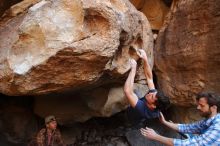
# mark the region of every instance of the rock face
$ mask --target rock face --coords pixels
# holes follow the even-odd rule
[[[178,105],[176,106],[171,106],[167,112],[167,114],[171,121],[175,121],[175,123],[190,123],[198,121],[202,119],[202,116],[201,118],[200,114],[196,108],[196,107],[191,106],[191,107],[178,106]]]
[[[169,10],[169,8],[165,3],[163,0],[130,0],[131,2],[139,11],[143,12],[148,19],[150,23],[152,29],[155,30],[159,30],[162,26],[166,16]]]
[[[216,0],[207,1],[197,0],[196,1],[192,0],[188,1],[182,0],[177,5],[170,14],[170,16],[162,30],[160,32],[156,43],[155,58],[156,73],[158,81],[160,87],[167,95],[171,97],[173,103],[177,105],[190,106],[188,105],[194,104],[194,98],[196,93],[203,91],[212,91],[218,94],[220,93],[220,51],[219,46],[220,36],[219,38],[220,30],[220,19],[219,15],[220,9],[220,1]]]
[[[22,0],[9,0],[11,1],[4,0],[0,0],[0,16],[2,16],[5,10],[8,10],[6,9],[10,8],[10,6],[21,1]]]
[[[166,16],[169,10],[169,6],[168,8],[162,0],[146,0],[144,4],[144,5],[140,11],[144,13],[148,19],[151,25],[151,28],[154,30],[160,30],[160,29],[162,26]]]
[[[132,51],[140,47],[146,50],[149,56],[152,66],[153,55],[152,50],[153,42],[152,33],[147,19],[130,4],[129,1],[115,0],[99,1],[77,0],[73,1],[67,0],[63,0],[49,1],[42,1],[29,8],[27,12],[15,13],[17,16],[8,21],[1,23],[0,32],[0,82],[0,92],[9,95],[38,95],[66,90],[75,90],[91,86],[98,86],[101,78],[103,77],[102,84],[119,79],[120,77],[124,77],[126,72],[130,69],[129,60],[132,56]],[[30,7],[26,2],[24,7],[20,6],[25,10],[25,6]],[[103,78],[107,75],[111,78]],[[36,1],[30,1],[31,4]]]
[[[73,94],[69,93],[61,94],[55,94],[43,96],[39,96],[35,98],[34,107],[34,112],[41,117],[44,117],[48,115],[52,114],[56,116],[59,124],[64,125],[70,125],[76,122],[83,122],[93,117],[109,117],[127,108],[128,104],[125,96],[123,91],[123,87],[119,86],[117,87],[100,87],[93,90],[87,91],[82,91]],[[143,97],[147,89],[146,85],[139,84],[135,84],[135,89],[140,92],[140,97]]]
[[[40,127],[36,117],[32,111],[31,108],[31,104],[32,102],[30,97],[20,97],[10,98],[6,96],[2,95],[1,94],[0,105],[0,132],[1,130],[0,137],[0,145],[5,146],[10,145],[8,146],[21,145],[26,145],[27,140],[31,138],[32,137],[34,132],[36,132],[39,128]]]

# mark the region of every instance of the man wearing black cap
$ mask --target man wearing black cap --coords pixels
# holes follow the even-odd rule
[[[37,145],[40,146],[65,146],[65,145],[61,137],[61,133],[60,132],[57,128],[57,123],[55,117],[52,115],[45,117],[45,122],[46,128],[41,129],[38,133],[37,136]]]
[[[139,99],[137,94],[135,92],[134,94],[133,88],[134,80],[136,72],[136,68],[137,64],[135,60],[133,59],[130,60],[131,68],[130,72],[124,86],[124,91],[129,103],[134,111],[138,114],[141,119],[145,119],[158,118],[160,114],[159,115],[160,110],[162,110],[164,109],[170,104],[169,99],[169,98],[165,96],[160,92],[158,92],[155,88],[155,86],[153,80],[153,76],[152,71],[148,62],[148,59],[146,54],[144,50],[140,49],[138,53],[137,53],[140,58],[143,59],[144,63],[144,72],[147,82],[149,90],[148,92],[143,98]]]

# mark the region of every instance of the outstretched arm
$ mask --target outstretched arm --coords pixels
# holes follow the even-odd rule
[[[174,145],[181,145],[185,146],[196,145],[203,146],[214,145],[219,146],[220,132],[219,126],[219,122],[220,120],[216,120],[214,124],[213,124],[207,129],[206,130],[203,134],[200,134],[184,140],[176,139],[174,139]]]
[[[174,139],[165,137],[160,135],[156,133],[153,129],[146,127],[146,129],[142,128],[141,129],[141,134],[146,137],[152,140],[155,140],[160,142],[164,144],[169,146],[173,146],[174,144]]]
[[[203,120],[189,124],[176,124],[172,122],[166,121],[162,113],[160,111],[160,119],[161,123],[162,123],[168,127],[179,132],[183,133],[187,133],[196,134],[201,133],[202,129],[206,128],[204,127],[205,125],[203,124],[204,120]]]
[[[131,65],[131,69],[127,79],[124,86],[124,91],[127,98],[131,106],[134,108],[137,103],[138,99],[138,98],[133,91],[134,77],[135,79],[136,69],[137,64],[136,61],[133,59],[130,60]]]
[[[138,54],[140,58],[142,58],[144,61],[144,70],[145,76],[147,80],[148,88],[151,89],[155,89],[155,86],[153,82],[153,76],[151,68],[149,64],[147,56],[145,51],[141,49],[139,51],[140,54]]]
[[[161,123],[162,123],[168,127],[174,130],[178,131],[178,124],[176,124],[172,122],[166,121],[162,113],[160,111],[160,119]]]

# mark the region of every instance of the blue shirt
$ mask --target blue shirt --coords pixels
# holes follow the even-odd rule
[[[220,114],[217,114],[217,115],[211,118],[202,120],[198,122],[191,124],[178,124],[178,126],[179,132],[186,133],[195,134],[199,134],[184,140],[176,139],[174,139],[174,146],[220,146]]]
[[[141,118],[146,119],[158,118],[159,116],[159,110],[155,109],[156,110],[151,110],[147,107],[146,103],[147,105],[147,102],[145,98],[145,97],[140,98],[142,99],[138,99],[138,101],[134,108],[134,109]]]

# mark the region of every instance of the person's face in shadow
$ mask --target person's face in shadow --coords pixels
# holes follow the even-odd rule
[[[152,93],[148,93],[145,97],[147,101],[147,105],[150,110],[152,110],[156,109],[156,103],[157,99],[156,96],[156,92]]]
[[[55,130],[57,127],[57,123],[54,119],[54,121],[52,121],[47,124],[46,125],[47,128],[51,130]]]

